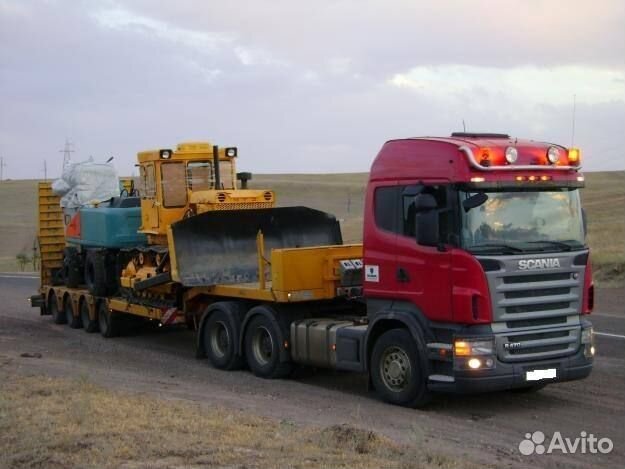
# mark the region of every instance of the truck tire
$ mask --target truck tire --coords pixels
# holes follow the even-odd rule
[[[55,324],[64,324],[66,321],[65,311],[60,310],[57,298],[53,291],[51,292],[48,301],[48,312],[52,315],[52,319]]]
[[[66,323],[70,326],[68,327],[75,329],[83,327],[81,321],[79,314],[78,316],[74,315],[74,310],[72,302],[69,297],[64,300],[64,310],[66,319]]]
[[[101,335],[106,338],[110,338],[119,335],[119,319],[116,314],[112,314],[107,305],[105,301],[100,301],[98,308],[98,324]]]
[[[87,288],[92,295],[101,297],[107,295],[107,269],[105,257],[105,252],[96,250],[88,250],[85,257],[84,277]]]
[[[77,288],[83,281],[84,268],[82,264],[81,256],[76,247],[67,247],[64,249],[63,266],[63,275],[66,286],[70,288]]]
[[[374,386],[379,395],[386,401],[398,405],[415,408],[425,406],[432,398],[427,386],[427,362],[424,354],[419,354],[419,349],[413,337],[407,329],[391,329],[380,336],[374,344],[371,360],[370,369],[371,378]]]
[[[233,370],[240,369],[244,363],[243,357],[238,354],[238,349],[240,325],[240,320],[236,310],[233,310],[230,303],[224,303],[222,305],[214,306],[214,310],[207,320],[202,332],[202,341],[205,353],[211,364],[216,368],[224,370]]]
[[[292,362],[281,362],[280,357],[280,333],[275,323],[266,316],[260,314],[252,318],[246,329],[244,343],[245,341],[245,356],[248,364],[251,370],[255,375],[263,378],[274,379],[283,378],[289,375],[292,370]]]
[[[89,312],[89,307],[86,300],[85,302],[84,298],[80,303],[80,314],[82,325],[86,333],[93,333],[99,331],[98,321],[90,319]]]

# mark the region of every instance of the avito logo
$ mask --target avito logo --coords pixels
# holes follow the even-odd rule
[[[560,432],[555,432],[547,444],[546,437],[544,433],[539,430],[534,432],[525,434],[525,439],[519,443],[519,452],[523,455],[528,456],[534,454],[540,455],[545,454],[550,454],[554,452],[560,452],[564,454],[584,454],[589,453],[594,454],[598,453],[607,454],[613,450],[613,443],[611,439],[606,437],[598,438],[594,434],[581,431],[579,437],[573,438],[563,437]]]

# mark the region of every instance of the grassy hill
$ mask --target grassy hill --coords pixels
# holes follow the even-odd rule
[[[335,214],[341,220],[344,242],[357,242],[361,241],[364,193],[367,177],[365,173],[320,175],[302,174],[255,175],[250,187],[271,188],[276,192],[279,206],[305,205]],[[592,248],[595,275],[602,284],[621,285],[625,283],[625,172],[586,173],[587,186],[583,193],[583,203],[588,215],[589,227],[588,241]],[[21,252],[31,254],[36,230],[36,181],[31,180],[0,182],[0,212],[2,216],[0,227],[0,271],[17,270],[16,255]]]

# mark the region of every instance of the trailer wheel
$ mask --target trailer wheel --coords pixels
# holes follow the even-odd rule
[[[203,335],[202,339],[205,353],[212,365],[216,368],[224,370],[232,370],[239,369],[243,366],[244,360],[238,353],[239,333],[240,327],[236,327],[234,321],[240,321],[235,312],[222,309],[223,308],[227,309],[227,305],[215,310],[208,319],[203,329]]]
[[[380,336],[373,347],[370,370],[372,381],[376,390],[384,400],[394,404],[410,407],[422,407],[430,401],[431,395],[427,388],[427,376],[424,371],[427,364],[423,356],[419,356],[417,344],[408,330],[404,329],[391,329]]]
[[[51,292],[48,301],[48,312],[52,315],[52,319],[55,324],[65,324],[66,320],[65,312],[60,310],[57,298],[54,292]]]
[[[258,315],[252,318],[246,329],[245,336],[245,347],[246,357],[249,367],[256,376],[272,379],[283,378],[289,375],[292,370],[292,362],[280,362],[280,334],[275,323],[265,316]]]
[[[119,333],[118,326],[119,318],[115,317],[116,315],[111,313],[105,301],[100,301],[98,308],[98,323],[100,332],[103,337],[107,338],[116,337]]]
[[[71,298],[67,297],[64,301],[64,310],[66,319],[66,323],[73,329],[81,328],[82,324],[80,316],[74,316],[74,309],[72,303]]]
[[[85,332],[90,333],[97,332],[99,328],[98,321],[90,319],[89,312],[89,307],[86,300],[80,300],[80,312],[81,322]]]

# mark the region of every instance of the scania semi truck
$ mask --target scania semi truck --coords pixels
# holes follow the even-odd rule
[[[306,207],[275,207],[276,195],[270,190],[246,188],[250,173],[235,173],[236,147],[223,148],[207,143],[182,143],[177,148],[139,152],[140,183],[137,190],[93,207],[81,208],[66,221],[48,184],[39,184],[39,235],[42,255],[41,288],[30,301],[57,322],[112,337],[119,333],[126,316],[138,316],[164,325],[187,324],[195,330],[195,353],[223,371],[246,367],[262,378],[286,378],[296,364],[367,374],[377,393],[387,402],[412,407],[425,406],[435,392],[465,393],[512,389],[532,392],[548,384],[584,378],[591,372],[595,350],[589,315],[593,309],[594,289],[579,190],[584,186],[579,149],[491,133],[454,133],[449,137],[406,138],[385,142],[372,165],[365,194],[363,244],[343,244],[339,221],[332,215]]]

